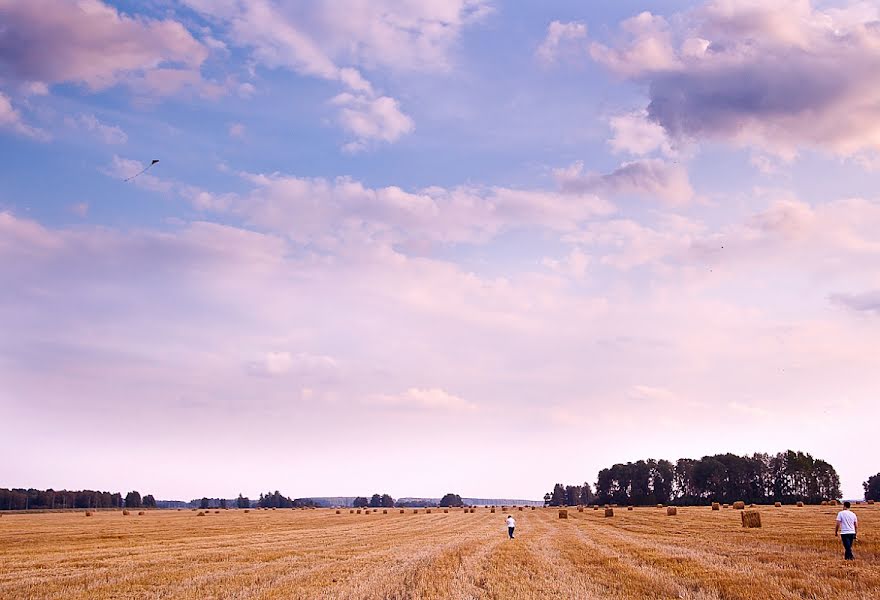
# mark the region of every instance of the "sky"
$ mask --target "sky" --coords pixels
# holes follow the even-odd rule
[[[874,2],[786,0],[654,0],[515,2],[496,0],[118,0],[0,0],[0,486],[136,490],[163,498],[254,496],[273,489],[293,497],[370,494],[539,498],[556,483],[594,482],[599,469],[618,462],[797,449],[829,461],[839,470],[844,497],[862,497],[861,483],[880,469],[870,445],[880,416],[880,198],[880,7]]]

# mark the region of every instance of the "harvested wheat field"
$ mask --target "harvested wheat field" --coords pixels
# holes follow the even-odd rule
[[[192,511],[148,511],[142,517],[102,511],[87,519],[83,513],[7,514],[0,521],[0,598],[55,598],[96,600],[126,598],[203,599],[207,598],[494,599],[598,598],[621,599],[666,598],[745,600],[848,598],[866,600],[880,599],[880,506],[858,506],[861,530],[854,563],[844,563],[839,540],[833,536],[835,507],[761,507],[761,529],[743,529],[739,510],[712,511],[710,507],[680,508],[674,517],[655,507],[616,512],[611,519],[596,511],[572,512],[560,520],[556,509],[517,512],[517,538],[507,540],[504,516],[480,507],[474,513],[450,512],[338,514],[333,510],[224,511],[199,517]]]

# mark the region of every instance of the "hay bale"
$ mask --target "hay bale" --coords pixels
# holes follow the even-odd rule
[[[664,508],[664,505],[659,503],[656,506],[656,507],[661,509]]]
[[[533,506],[529,509],[533,511],[536,510],[536,507]]]
[[[475,508],[470,508],[469,511],[471,513],[475,513]]]
[[[145,512],[143,511],[139,511],[138,514],[138,516],[144,516],[145,514]]]
[[[670,506],[671,507],[667,507],[667,516],[676,516],[677,514],[677,509],[676,507]]]
[[[250,511],[249,509],[245,509],[244,512],[245,513],[249,513]]]
[[[713,511],[717,511],[720,510],[720,504],[717,502],[713,502],[711,508]]]
[[[413,512],[413,514],[418,514],[418,509],[414,509]]]
[[[444,509],[443,511],[444,513],[448,513],[449,512],[448,509]]]
[[[356,514],[361,514],[362,512],[362,510],[361,509],[357,509],[356,512]]]
[[[774,507],[778,508],[781,507],[782,507],[782,503],[777,501],[777,502],[774,503]]]
[[[742,501],[737,501],[733,503],[733,509],[741,510],[745,509],[745,503]]]
[[[594,511],[598,511],[599,507],[598,506],[594,506],[593,509]]]
[[[744,510],[741,514],[742,526],[745,528],[761,528],[761,523],[760,512],[756,510]]]
[[[730,507],[726,503],[722,505],[722,508],[726,509]]]
[[[128,510],[123,510],[122,512],[123,516],[128,516],[130,514]]]
[[[219,514],[220,512],[219,510],[215,510],[214,512],[215,514]]]
[[[562,509],[558,511],[558,518],[561,519],[567,519],[568,517],[568,511],[564,509]]]
[[[839,504],[838,500],[834,499],[834,500],[829,501],[829,504],[833,506],[839,506],[840,502]]]
[[[582,512],[584,511],[584,507],[582,506],[578,506],[577,509],[578,512]]]
[[[627,507],[628,512],[629,511],[633,511],[634,509],[634,507],[630,505],[630,506]]]
[[[405,510],[404,509],[400,509],[399,512],[399,514],[404,514],[405,512]]]
[[[426,509],[426,514],[431,514],[432,512],[432,510],[430,509]]]
[[[90,517],[94,514],[90,511],[86,511],[85,514],[86,517]]]
[[[867,500],[867,504],[869,505],[873,505],[875,504],[875,500]]]
[[[823,500],[823,501],[820,502],[821,507],[822,506],[828,506],[828,501]]]
[[[341,510],[337,510],[336,509],[335,514],[341,514]]]
[[[524,510],[522,506],[518,507],[519,512],[520,511],[523,511]]]
[[[496,510],[493,506],[490,510],[490,513],[495,513],[496,511]]]
[[[801,501],[798,501],[796,504],[797,507],[803,507],[804,505],[805,504]]]
[[[604,510],[604,517],[613,517],[614,515],[614,509],[609,507]]]
[[[201,517],[205,516],[205,512],[199,511],[197,515],[197,516]]]

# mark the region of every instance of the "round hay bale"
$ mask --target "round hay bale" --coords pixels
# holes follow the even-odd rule
[[[798,501],[796,504],[797,507],[803,507],[804,505],[805,504],[801,501]]]
[[[219,514],[220,512],[219,510],[215,510],[214,512],[215,514]]]
[[[145,512],[143,511],[139,511],[138,514],[138,516],[144,516],[145,514]]]
[[[725,503],[726,504],[722,504],[722,508],[726,509],[729,508],[729,505]]]
[[[630,505],[630,506],[627,507],[628,512],[629,511],[633,511],[634,509],[634,507]]]
[[[713,502],[711,508],[713,511],[717,511],[720,510],[720,504],[717,502]]]
[[[781,507],[782,507],[782,503],[777,501],[777,502],[774,503],[774,507],[778,508]]]
[[[94,514],[90,511],[86,511],[85,514],[86,517],[90,517]]]
[[[742,525],[745,528],[761,528],[761,520],[759,511],[755,510],[745,510],[741,513]]]
[[[128,510],[123,510],[122,512],[123,516],[128,516],[130,514]]]
[[[405,510],[403,509],[399,509],[399,514],[404,514],[405,512]]]
[[[664,508],[664,505],[660,503],[659,502],[656,506],[656,507],[661,509]]]
[[[383,509],[382,514],[388,514],[388,513],[387,509]]]
[[[599,509],[599,507],[598,506],[594,506],[593,509],[594,511],[598,511]]]
[[[677,514],[677,508],[673,506],[669,506],[671,507],[667,507],[667,513],[666,511],[667,516],[676,516]]]
[[[737,501],[733,503],[733,509],[741,510],[745,509],[745,503],[742,501]]]
[[[562,509],[558,511],[558,518],[561,519],[567,519],[568,517],[568,511],[564,509]]]
[[[875,504],[875,500],[871,499],[873,500],[867,500],[867,504],[869,505],[873,505]]]
[[[431,514],[432,512],[432,510],[430,509],[426,509],[426,514]]]
[[[530,510],[534,511],[535,509],[536,511],[536,507],[532,506],[531,508],[530,506]]]
[[[354,509],[349,509],[349,514],[354,514]]]
[[[245,513],[249,513],[250,511],[249,509],[245,509],[244,512]]]
[[[361,514],[362,512],[362,510],[361,509],[357,509],[356,512],[356,514]]]
[[[523,511],[525,509],[521,506],[519,507],[518,508],[519,511]]]
[[[205,516],[205,512],[199,511],[197,515],[197,516],[201,517]]]
[[[820,502],[821,507],[822,506],[826,506],[828,505],[828,501],[823,500],[823,501]]]
[[[614,515],[614,509],[609,507],[604,510],[604,517],[613,517]]]
[[[491,508],[490,509],[490,513],[495,513],[496,511],[497,510],[493,507]]]
[[[578,506],[577,509],[578,512],[583,512],[584,510],[583,506]]]
[[[475,508],[470,508],[469,511],[471,513],[475,513]]]
[[[336,510],[335,513],[336,514],[341,514],[341,511],[340,510]]]
[[[444,513],[448,513],[449,512],[448,509],[444,509],[443,511]]]
[[[413,512],[413,514],[418,514],[418,509],[414,509]]]

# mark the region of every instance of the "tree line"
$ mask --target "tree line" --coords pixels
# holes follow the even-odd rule
[[[136,491],[129,492],[123,497],[121,493],[87,490],[74,491],[62,490],[58,491],[50,489],[45,490],[16,488],[12,489],[0,488],[0,510],[59,509],[135,508],[156,508],[156,501],[152,495],[146,495],[142,497],[140,493]]]
[[[555,485],[553,491],[545,494],[545,503],[552,506],[609,503],[639,505],[667,504],[704,505],[714,502],[730,503],[741,500],[748,503],[795,502],[815,503],[841,497],[839,476],[833,466],[806,453],[788,450],[777,454],[756,453],[750,456],[740,456],[730,453],[705,456],[700,459],[681,458],[674,464],[666,460],[649,459],[617,464],[599,471],[594,492],[588,483],[578,486]],[[875,484],[880,494],[880,473]]]
[[[380,494],[372,494],[371,500],[364,497],[357,497],[352,501],[352,506],[356,508],[381,508],[396,507],[403,508],[413,506],[435,506],[436,504],[432,502],[416,501],[403,501],[397,502],[388,493]],[[439,507],[460,507],[465,506],[459,494],[448,493],[443,496],[439,502]]]

